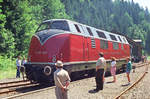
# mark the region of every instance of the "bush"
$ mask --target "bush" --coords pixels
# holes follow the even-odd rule
[[[1,60],[0,65],[0,70],[6,70],[12,68],[12,69],[16,68],[15,63],[15,61],[13,59],[5,57],[6,56],[0,56],[0,62]]]
[[[15,77],[16,70],[15,61],[15,60],[11,58],[7,58],[6,56],[0,56],[0,79],[8,78],[12,77],[10,78]]]

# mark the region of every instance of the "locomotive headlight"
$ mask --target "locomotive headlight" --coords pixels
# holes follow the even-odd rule
[[[45,66],[44,69],[44,73],[47,77],[48,76],[51,74],[51,67],[49,66]]]

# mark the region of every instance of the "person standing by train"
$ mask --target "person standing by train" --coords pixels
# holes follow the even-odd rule
[[[25,57],[26,56],[23,56],[22,65],[24,66],[25,63],[27,63],[27,61]]]
[[[104,77],[104,73],[106,70],[106,61],[102,52],[100,53],[99,54],[100,58],[97,60],[96,67],[96,79],[95,77],[96,81],[96,89],[93,90],[96,92],[100,91],[98,90],[103,90]]]
[[[21,61],[21,57],[19,55],[16,61],[16,64],[17,68],[16,66],[17,69],[16,78],[20,78],[20,71]]]
[[[132,66],[131,61],[129,57],[126,58],[127,63],[126,68],[126,73],[128,81],[128,84],[130,84],[130,75],[129,75],[132,69]]]
[[[56,65],[56,69],[57,69],[54,73],[54,81],[56,86],[55,90],[56,98],[59,99],[68,99],[68,94],[67,96],[68,90],[67,88],[70,83],[70,79],[69,75],[67,71],[63,69],[63,65],[62,61],[60,61],[58,60],[55,65]]]
[[[116,82],[116,61],[115,57],[112,57],[111,68],[111,74],[113,77],[113,81],[111,82]]]
[[[22,75],[24,81],[25,80],[25,76],[24,78],[25,73],[25,69],[24,64],[28,62],[27,61],[24,55],[21,65],[20,70],[20,71]]]

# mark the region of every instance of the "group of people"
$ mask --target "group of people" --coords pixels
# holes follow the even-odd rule
[[[98,60],[96,64],[96,89],[93,90],[96,92],[100,91],[98,90],[103,90],[104,76],[107,68],[106,61],[104,57],[103,53],[99,53],[100,58]],[[112,80],[113,83],[116,82],[116,58],[114,57],[110,58],[112,59],[111,63],[111,67],[110,70],[111,74],[113,77],[113,82]],[[127,62],[126,67],[126,73],[128,81],[128,84],[130,84],[130,75],[129,75],[132,69],[131,59],[128,57],[126,59]]]
[[[27,61],[25,57],[23,57],[22,61],[20,56],[19,55],[16,61],[16,66],[17,70],[16,74],[16,78],[20,78],[20,71],[22,74],[24,80],[24,69],[25,71],[24,65]]]
[[[63,65],[62,61],[60,61],[58,60],[55,65],[56,65],[56,69],[57,69],[54,73],[54,81],[56,86],[55,91],[57,99],[68,99],[67,93],[68,89],[69,88],[67,88],[70,82],[70,78],[68,73],[67,71],[63,69]],[[97,60],[96,67],[96,78],[95,76],[96,82],[96,89],[93,90],[96,92],[100,91],[98,90],[103,90],[104,78],[105,73],[107,68],[106,61],[104,57],[104,54],[103,53],[99,53],[100,58]],[[111,74],[113,77],[113,81],[111,82],[116,82],[116,61],[115,57],[112,57],[111,68]],[[132,67],[130,58],[128,58],[130,57],[126,58],[127,63],[126,68],[126,72],[128,81],[130,84],[130,77],[129,75],[131,71]]]

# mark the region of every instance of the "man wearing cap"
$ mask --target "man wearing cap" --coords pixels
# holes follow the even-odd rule
[[[56,86],[55,91],[57,99],[68,99],[67,91],[68,89],[67,88],[70,82],[70,78],[68,72],[67,71],[63,69],[63,63],[62,62],[58,60],[55,65],[56,65],[56,69],[57,69],[54,73],[54,81]]]
[[[96,92],[100,91],[98,90],[103,90],[103,85],[104,75],[104,71],[106,71],[106,61],[104,57],[102,56],[104,56],[103,53],[99,53],[100,58],[97,60],[96,67],[96,79],[95,77],[96,81],[96,89],[93,90]]]

